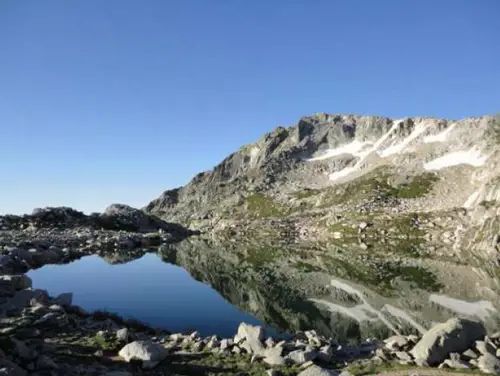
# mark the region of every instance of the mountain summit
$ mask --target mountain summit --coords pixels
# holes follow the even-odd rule
[[[186,186],[166,191],[146,207],[146,211],[197,229],[233,236],[255,234],[285,236],[290,241],[334,242],[345,244],[354,241],[363,248],[379,243],[378,239],[387,239],[390,244],[402,239],[419,239],[412,242],[412,250],[421,254],[437,252],[441,245],[453,250],[449,257],[472,261],[478,258],[497,263],[497,251],[499,220],[497,212],[500,195],[500,118],[492,116],[454,120],[431,118],[392,119],[384,117],[323,114],[300,118],[295,126],[277,128],[253,144],[245,145],[225,159],[211,171],[198,174]]]

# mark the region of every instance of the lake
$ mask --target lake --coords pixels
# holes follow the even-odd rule
[[[383,338],[395,333],[422,333],[434,324],[456,316],[467,316],[482,320],[490,331],[500,329],[500,301],[498,278],[482,270],[444,260],[411,259],[402,261],[381,257],[382,253],[371,250],[372,254],[368,260],[353,256],[347,248],[316,248],[306,249],[225,242],[220,243],[198,238],[194,238],[162,248],[154,253],[129,252],[108,255],[105,259],[95,256],[89,256],[65,265],[48,265],[28,273],[35,288],[45,289],[52,295],[68,292],[73,292],[73,303],[89,310],[106,310],[175,332],[197,330],[204,335],[234,336],[240,322],[264,325],[273,333],[315,329],[321,334],[342,341],[357,341],[374,337]]]
[[[197,330],[203,335],[217,334],[221,336],[231,336],[235,334],[239,323],[243,321],[254,324],[262,324],[250,314],[240,311],[207,284],[195,280],[181,267],[163,262],[156,254],[148,253],[138,259],[125,264],[113,265],[97,256],[88,256],[65,265],[47,265],[39,269],[30,271],[28,275],[32,278],[34,287],[46,289],[53,296],[66,292],[73,292],[73,303],[89,311],[104,310],[117,313],[125,317],[131,317],[157,327],[162,327],[174,332]]]

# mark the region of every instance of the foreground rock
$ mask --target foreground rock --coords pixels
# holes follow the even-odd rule
[[[431,366],[438,365],[444,361],[451,353],[461,353],[474,346],[476,340],[482,339],[486,334],[484,326],[477,322],[465,319],[453,318],[444,323],[435,326],[425,334],[412,350],[411,353],[415,359],[417,364],[422,365],[426,364]]]
[[[128,362],[132,360],[139,360],[143,361],[142,368],[152,368],[164,359],[167,355],[167,351],[162,345],[154,343],[150,341],[136,341],[126,345],[120,350],[119,355],[123,358]]]

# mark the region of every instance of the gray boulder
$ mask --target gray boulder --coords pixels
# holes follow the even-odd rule
[[[27,289],[32,287],[32,279],[25,275],[2,275],[0,278],[0,288],[4,289],[8,289],[12,291],[21,290]]]
[[[317,353],[316,351],[304,350],[297,350],[290,352],[287,357],[287,359],[288,359],[295,364],[299,364],[300,365],[313,360],[316,358]]]
[[[238,343],[243,340],[243,342],[241,346],[250,353],[260,354],[265,348],[262,342],[264,338],[265,333],[263,328],[259,326],[253,326],[245,323],[241,323],[238,328],[237,336],[236,334],[235,338],[235,342]]]
[[[478,322],[465,319],[453,318],[444,323],[438,324],[425,333],[421,339],[410,352],[415,359],[416,363],[420,365],[427,364],[431,366],[440,364],[452,353],[456,352],[460,353],[472,347],[476,340],[483,338],[486,334],[484,326]]]
[[[151,341],[135,341],[128,344],[119,351],[119,356],[123,358],[126,362],[130,362],[132,360],[141,360],[147,364],[146,368],[150,368],[163,360],[167,355],[167,351],[162,345],[155,343]]]
[[[478,359],[478,367],[482,372],[490,374],[500,374],[500,360],[491,354],[488,353],[483,355]]]
[[[121,341],[127,343],[129,339],[129,331],[127,328],[123,328],[116,331],[116,338]]]
[[[283,349],[281,346],[277,346],[272,348],[268,348],[264,350],[262,354],[264,358],[263,361],[267,364],[273,366],[280,365],[284,365],[285,363],[285,359],[282,355]]]

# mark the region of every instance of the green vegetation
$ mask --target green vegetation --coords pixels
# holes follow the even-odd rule
[[[300,191],[295,191],[297,192],[292,193],[292,195],[299,199],[303,199],[311,197],[319,194],[320,192],[321,194],[321,190],[307,188]]]
[[[251,264],[255,267],[260,267],[265,265],[274,261],[287,252],[285,250],[277,248],[256,248],[254,249],[249,249],[245,251],[245,255],[243,256],[243,260]]]
[[[425,196],[430,192],[434,183],[440,179],[435,173],[425,173],[412,177],[409,182],[395,185],[390,182],[392,176],[389,170],[385,167],[379,167],[371,172],[352,181],[327,189],[323,200],[322,207],[326,207],[337,204],[352,203],[358,203],[374,197],[376,194],[382,198],[394,197],[404,199],[411,199]]]
[[[330,272],[342,278],[354,281],[366,286],[370,286],[382,295],[390,296],[395,293],[392,281],[397,278],[407,282],[412,283],[418,288],[428,291],[439,291],[443,286],[438,283],[434,274],[427,270],[418,266],[410,266],[400,265],[380,260],[350,262],[334,257],[330,257],[325,260]]]
[[[274,217],[282,217],[286,215],[289,211],[288,209],[279,203],[278,203],[271,198],[261,193],[256,193],[249,195],[246,199],[247,208],[251,215],[259,218]]]
[[[295,263],[294,267],[300,271],[307,273],[321,271],[321,270],[322,269],[317,266],[312,265],[308,263],[305,263],[301,261],[299,261]]]
[[[165,360],[157,369],[162,368],[170,374],[195,375],[218,375],[216,376],[231,375],[264,376],[267,369],[271,368],[262,362],[251,362],[251,356],[247,354],[231,354],[231,356],[223,356],[206,351],[198,356],[193,356],[178,354],[169,355]],[[300,370],[299,366],[274,366],[273,369],[277,370],[280,375],[289,376],[298,374]]]
[[[111,338],[107,339],[103,336],[98,334],[89,339],[89,344],[102,350],[109,351],[116,351],[122,348],[124,345],[122,342],[115,338]]]
[[[425,173],[420,175],[414,176],[410,183],[405,183],[397,186],[391,189],[390,195],[395,197],[408,199],[422,197],[430,192],[434,183],[440,179],[436,174],[432,173]]]

